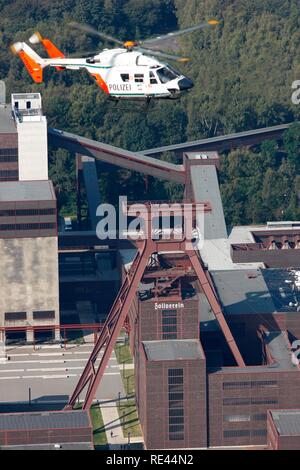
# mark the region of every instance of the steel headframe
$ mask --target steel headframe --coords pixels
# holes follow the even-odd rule
[[[101,331],[97,341],[74,391],[65,409],[72,409],[85,391],[82,409],[90,409],[114,347],[128,315],[130,307],[149,262],[151,255],[163,252],[172,252],[176,251],[185,253],[188,257],[195,274],[217,320],[235,360],[239,367],[245,367],[244,361],[228,326],[216,294],[198,253],[193,247],[190,239],[184,234],[181,240],[176,239],[174,232],[170,234],[168,239],[153,239],[153,218],[151,209],[152,204],[148,202],[145,213],[140,212],[139,216],[145,220],[149,236],[134,240],[137,250],[136,256],[125,278]],[[191,211],[185,213],[185,217],[195,217],[195,204],[189,204]],[[211,209],[207,203],[203,205],[204,212]],[[187,222],[184,218],[183,223]]]

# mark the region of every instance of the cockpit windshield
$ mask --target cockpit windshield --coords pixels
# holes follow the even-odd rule
[[[172,69],[171,71],[168,67],[164,67],[157,70],[157,74],[161,82],[162,83],[166,83],[177,78],[178,76]]]

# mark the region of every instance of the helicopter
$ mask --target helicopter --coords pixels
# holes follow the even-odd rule
[[[29,39],[29,43],[33,45],[41,43],[50,58],[42,58],[25,42],[16,42],[11,47],[12,52],[20,57],[32,78],[37,83],[43,83],[43,69],[48,66],[54,67],[59,71],[66,69],[74,70],[85,69],[92,76],[103,91],[111,100],[142,100],[148,103],[153,99],[174,99],[191,90],[194,85],[190,79],[167,63],[161,62],[160,58],[182,63],[189,62],[188,58],[176,54],[172,54],[156,49],[163,42],[194,31],[218,25],[218,20],[212,19],[208,21],[194,26],[142,41],[122,41],[97,30],[90,26],[74,22],[68,23],[71,27],[99,37],[103,40],[116,44],[117,48],[105,49],[95,55],[80,58],[66,57],[49,39],[43,38],[39,32],[35,32]]]

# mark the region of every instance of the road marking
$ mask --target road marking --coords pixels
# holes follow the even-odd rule
[[[31,355],[29,353],[25,354],[24,352],[24,354],[20,353],[14,354],[10,354],[8,351],[7,354],[10,358],[11,357],[23,356],[27,356]]]
[[[60,371],[77,370],[81,370],[84,368],[82,367],[64,367],[60,368],[50,368],[32,369],[26,369],[26,371],[31,372],[49,372]]]
[[[11,369],[7,370],[0,370],[0,373],[5,373],[12,372],[10,373],[19,372],[23,372],[26,370],[24,369]]]
[[[22,378],[19,376],[15,376],[11,377],[0,377],[0,380],[16,380]]]

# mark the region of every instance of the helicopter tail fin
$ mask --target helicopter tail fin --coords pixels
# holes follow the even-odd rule
[[[53,59],[60,58],[65,58],[65,56],[53,43],[53,42],[48,39],[43,38],[41,34],[39,32],[35,32],[29,39],[30,44],[36,44],[41,43],[45,49],[49,57]],[[61,67],[56,67],[57,70],[65,70]]]
[[[42,83],[43,79],[43,69],[45,65],[44,60],[32,49],[24,42],[16,42],[11,47],[12,52],[20,57],[28,71],[31,76],[36,83]]]

